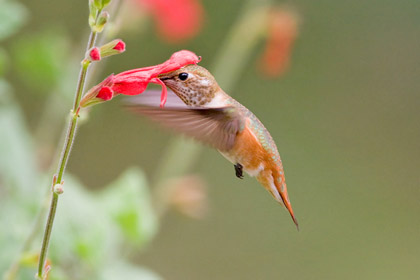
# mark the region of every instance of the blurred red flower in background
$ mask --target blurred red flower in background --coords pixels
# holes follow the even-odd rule
[[[151,14],[152,14],[157,24],[158,31],[163,38],[170,42],[178,42],[192,38],[198,33],[201,28],[203,20],[204,12],[201,2],[198,0],[135,0],[141,7]]]
[[[179,177],[170,179],[165,183],[164,188],[160,189],[158,194],[159,196],[159,202],[163,203],[166,206],[170,206],[181,213],[191,218],[199,219],[203,218],[207,214],[209,209],[207,185],[201,176],[195,175],[186,175]]]
[[[82,108],[112,99],[116,95],[120,94],[127,95],[134,95],[141,94],[147,87],[149,83],[154,83],[162,86],[161,103],[161,107],[163,107],[167,98],[167,90],[165,85],[157,76],[160,74],[173,71],[190,64],[197,64],[201,59],[197,55],[190,51],[186,50],[182,50],[174,53],[168,60],[163,63],[158,65],[135,69],[123,72],[116,75],[112,74],[103,81],[89,90],[82,99],[80,103]]]
[[[293,45],[298,33],[299,16],[290,10],[277,8],[277,9],[272,10],[268,18],[267,41],[264,52],[260,61],[260,67],[265,75],[271,77],[275,77],[284,73],[288,68]]]

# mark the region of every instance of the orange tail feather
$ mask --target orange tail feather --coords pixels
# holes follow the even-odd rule
[[[288,196],[286,184],[283,176],[274,171],[270,170],[266,170],[258,174],[257,179],[273,196],[279,203],[283,204],[290,214],[290,215],[298,230],[299,230],[299,225],[294,213]],[[279,178],[276,176],[282,176]]]
[[[299,229],[299,225],[297,220],[294,214],[290,201],[288,196],[286,184],[283,182],[282,184],[278,183],[275,183],[276,188],[281,198],[284,205],[290,214],[291,217],[297,228],[298,231]]]

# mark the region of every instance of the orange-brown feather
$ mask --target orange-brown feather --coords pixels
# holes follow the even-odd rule
[[[230,157],[235,159],[242,164],[245,171],[253,170],[257,170],[263,166],[262,170],[256,175],[256,179],[272,194],[274,198],[284,205],[290,214],[297,227],[298,227],[298,223],[295,217],[288,195],[284,174],[282,166],[277,164],[270,153],[265,149],[264,149],[251,130],[247,127],[237,135],[236,142],[232,150],[228,153]],[[273,191],[271,187],[273,183],[282,201],[276,198],[278,197]]]
[[[264,163],[266,153],[247,125],[242,132],[237,134],[235,144],[229,154],[239,162],[242,164],[245,170],[254,170],[258,169],[262,162]]]

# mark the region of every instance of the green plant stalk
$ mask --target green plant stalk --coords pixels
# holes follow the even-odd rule
[[[71,120],[70,120],[61,158],[58,167],[56,183],[60,184],[62,180],[75,136],[76,126],[77,128],[78,114],[79,106],[83,91],[90,62],[86,60],[83,60],[81,70],[79,75],[73,109],[71,112]],[[55,217],[59,194],[52,192],[51,202],[43,239],[38,266],[38,271],[37,275],[38,279],[44,279],[44,267],[47,256],[48,247]],[[97,33],[92,31],[90,34],[86,50],[87,52],[95,43]]]

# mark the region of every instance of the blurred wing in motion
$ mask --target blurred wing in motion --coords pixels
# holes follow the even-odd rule
[[[127,97],[124,100],[126,104],[130,106],[133,105],[137,105],[155,107],[159,105],[161,101],[161,90],[155,90],[147,90],[139,95]],[[174,92],[168,89],[167,94],[167,99],[165,107],[168,106],[168,107],[185,108],[189,108]]]
[[[245,122],[244,118],[235,107],[206,108],[198,107],[187,107],[185,104],[181,107],[174,107],[169,97],[167,104],[164,108],[145,106],[141,99],[137,97],[137,100],[126,106],[129,110],[146,116],[156,121],[169,128],[194,138],[219,150],[224,151],[230,150],[234,145],[237,134],[243,130]],[[156,102],[153,104],[158,104],[161,102]]]

